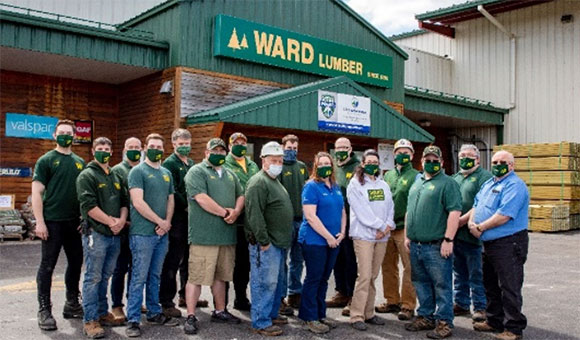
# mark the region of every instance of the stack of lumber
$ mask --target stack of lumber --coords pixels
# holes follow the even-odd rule
[[[511,152],[515,158],[515,172],[528,186],[530,194],[529,219],[529,229],[533,231],[555,232],[576,229],[580,229],[580,143],[567,142],[559,143],[517,144],[494,146],[494,152],[505,150]]]

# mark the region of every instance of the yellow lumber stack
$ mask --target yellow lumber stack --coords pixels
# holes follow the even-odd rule
[[[505,150],[514,154],[516,174],[527,184],[530,193],[529,220],[529,229],[533,231],[555,232],[576,229],[580,229],[580,143],[567,142],[559,143],[517,144],[494,146],[494,152]]]

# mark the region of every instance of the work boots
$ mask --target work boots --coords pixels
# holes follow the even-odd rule
[[[80,302],[80,293],[67,293],[67,300],[64,305],[63,312],[63,316],[65,319],[78,318],[83,318],[84,312],[82,306]]]
[[[56,321],[52,314],[52,306],[50,301],[50,297],[45,295],[40,295],[42,296],[38,296],[39,306],[39,310],[37,316],[38,325],[41,330],[52,331],[57,329]]]

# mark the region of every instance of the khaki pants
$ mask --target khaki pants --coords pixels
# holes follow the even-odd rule
[[[353,297],[351,302],[350,311],[350,321],[353,323],[359,321],[364,321],[374,316],[374,303],[376,294],[375,281],[378,276],[386,251],[386,242],[377,242],[358,240],[354,240],[354,250],[356,255],[358,275],[356,280]]]
[[[411,272],[410,255],[405,248],[404,244],[405,238],[404,229],[391,231],[391,235],[387,243],[387,248],[382,267],[383,287],[384,297],[388,304],[400,304],[402,308],[414,310],[416,306],[416,293],[411,281]],[[401,295],[399,292],[400,283],[399,274],[399,256],[401,259],[404,270],[401,291]]]

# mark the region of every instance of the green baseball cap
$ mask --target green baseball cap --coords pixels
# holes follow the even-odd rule
[[[226,151],[227,149],[227,147],[224,141],[220,138],[213,138],[209,140],[206,147],[207,150],[212,150],[216,148],[217,147],[223,147]]]
[[[434,155],[439,158],[442,158],[442,154],[440,148],[434,145],[429,145],[431,146],[427,146],[423,151],[423,157],[427,156],[428,155]]]

